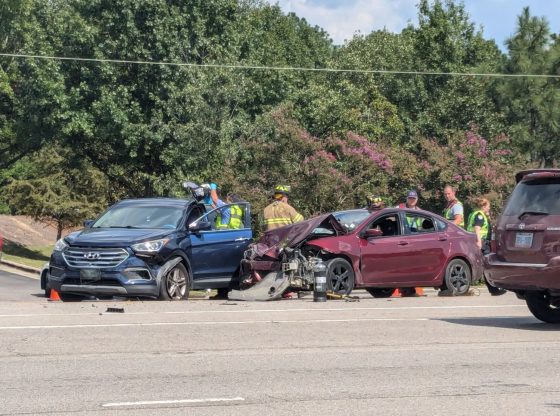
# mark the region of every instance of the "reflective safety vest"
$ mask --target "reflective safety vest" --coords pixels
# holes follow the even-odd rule
[[[481,238],[487,240],[489,236],[489,222],[488,218],[484,213],[483,211],[479,210],[471,213],[469,217],[468,222],[467,231],[474,232],[474,223],[476,219],[477,216],[480,215],[483,217],[483,224],[481,227]]]
[[[264,208],[264,220],[266,231],[299,222],[303,220],[303,216],[296,211],[293,207],[286,203],[281,201],[275,201]]]
[[[224,230],[229,228],[229,223],[222,223],[222,210],[229,210],[230,212],[230,224],[231,222],[231,207],[223,207],[217,211],[217,215],[215,221],[215,225],[216,229],[220,230]]]
[[[243,222],[243,212],[242,208],[238,205],[231,205],[230,208],[230,219],[229,228],[232,229],[238,229],[242,228]]]
[[[443,217],[447,219],[452,222],[454,221],[454,219],[451,213],[451,208],[456,205],[459,204],[462,206],[464,205],[458,200],[456,200],[454,204],[443,211]],[[461,222],[459,225],[464,228],[465,224],[464,223],[464,214],[463,214]]]

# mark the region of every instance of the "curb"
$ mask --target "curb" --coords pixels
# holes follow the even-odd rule
[[[27,272],[38,274],[40,274],[42,270],[31,266],[24,265],[5,260],[0,259],[0,265],[4,264],[7,266]]]

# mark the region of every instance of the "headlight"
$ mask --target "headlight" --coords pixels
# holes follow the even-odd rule
[[[59,239],[56,243],[54,247],[54,251],[59,251],[59,252],[64,250],[64,249],[68,247],[69,246],[65,243],[64,239]]]
[[[170,239],[159,239],[161,240],[156,240],[135,244],[130,247],[136,252],[149,253],[155,253],[159,251]]]

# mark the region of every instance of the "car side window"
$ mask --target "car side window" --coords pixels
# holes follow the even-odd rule
[[[211,230],[216,231],[230,231],[236,229],[241,229],[246,228],[245,224],[247,223],[246,218],[249,214],[248,203],[237,203],[233,204],[227,204],[221,207],[211,210],[195,220],[196,223],[203,222],[210,222]]]
[[[194,206],[190,212],[187,218],[186,225],[187,227],[192,223],[194,222],[204,214],[204,210],[199,206]]]
[[[448,225],[447,223],[436,218],[437,230],[441,232],[446,230]]]
[[[411,235],[418,234],[435,232],[436,228],[434,222],[431,218],[425,216],[412,213],[406,213],[406,222],[405,226]]]
[[[399,219],[398,214],[390,214],[377,219],[367,228],[372,229],[377,229],[383,232],[382,237],[392,236],[396,236],[401,235]]]

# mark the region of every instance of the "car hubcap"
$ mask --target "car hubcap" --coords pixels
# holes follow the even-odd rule
[[[331,280],[332,284],[332,288],[334,292],[346,291],[348,288],[348,284],[349,270],[342,265],[338,265],[333,268]]]
[[[186,277],[181,271],[180,269],[176,268],[170,272],[167,278],[167,291],[170,297],[174,299],[180,299],[184,296],[187,284]]]
[[[468,286],[468,278],[465,269],[462,265],[454,265],[451,269],[451,278],[450,280],[452,285],[457,291],[461,293],[465,291]]]

